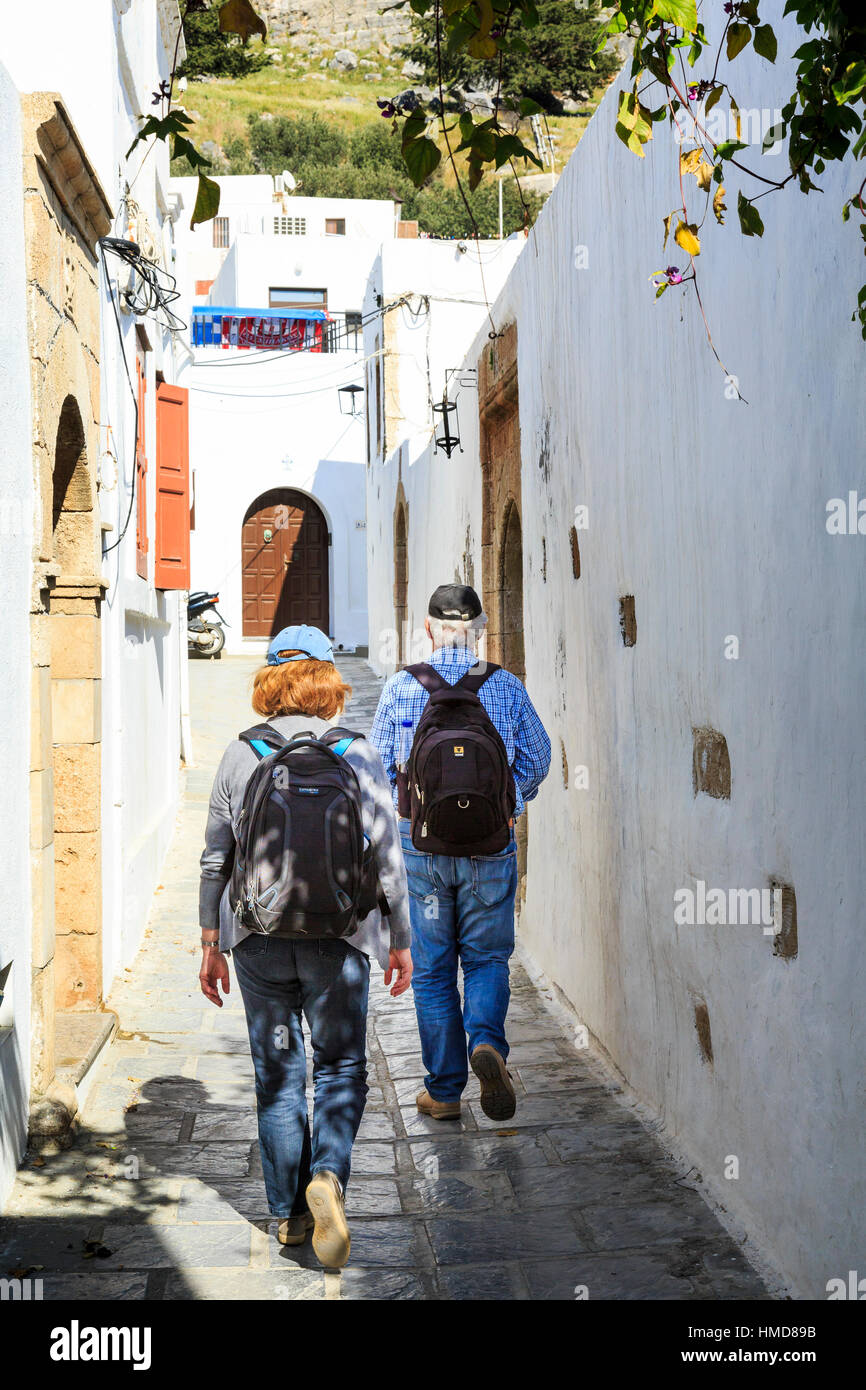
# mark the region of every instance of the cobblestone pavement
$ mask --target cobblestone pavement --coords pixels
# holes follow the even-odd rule
[[[241,1003],[235,990],[222,1011],[206,1003],[198,990],[197,868],[212,776],[226,742],[252,720],[247,697],[254,661],[246,657],[191,664],[195,767],[186,772],[184,799],[142,950],[107,1002],[120,1016],[120,1029],[93,1087],[74,1146],[24,1165],[0,1227],[0,1273],[39,1276],[48,1299],[573,1299],[582,1285],[591,1299],[766,1299],[762,1284],[697,1193],[685,1186],[657,1143],[570,1040],[519,964],[515,963],[509,1032],[518,1097],[517,1115],[507,1126],[493,1124],[481,1113],[472,1077],[461,1123],[422,1119],[412,1103],[423,1077],[411,996],[392,1000],[375,971],[370,1014],[370,1096],[356,1147],[347,1206],[352,1228],[352,1261],[342,1273],[322,1273],[308,1243],[300,1249],[282,1249],[266,1207],[257,1142],[252,1072]],[[341,664],[356,689],[345,723],[368,728],[380,685],[361,658],[343,658]]]

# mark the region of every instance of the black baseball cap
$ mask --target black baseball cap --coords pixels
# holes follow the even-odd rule
[[[467,621],[479,616],[483,611],[481,602],[475,590],[471,587],[454,583],[439,585],[429,600],[428,615],[437,618]]]

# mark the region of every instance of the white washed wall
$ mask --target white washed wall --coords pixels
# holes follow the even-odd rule
[[[363,381],[360,353],[290,354],[258,360],[251,351],[228,363],[228,353],[204,353],[194,364],[186,363],[179,381],[190,389],[190,462],[195,475],[195,529],[192,535],[192,589],[211,589],[220,593],[219,609],[228,621],[226,649],[229,654],[252,649],[243,639],[242,606],[241,531],[246,510],[257,497],[271,488],[296,488],[312,497],[324,512],[332,538],[330,557],[331,633],[336,643],[347,647],[367,644],[363,417],[340,414],[338,386]]]
[[[102,611],[103,659],[103,848],[103,983],[106,994],[120,970],[131,962],[139,946],[173,826],[179,793],[181,664],[186,660],[185,596],[155,589],[153,582],[156,528],[156,371],[170,383],[177,378],[173,337],[152,317],[140,321],[149,339],[145,419],[148,471],[146,480],[149,550],[148,579],[136,574],[135,504],[122,545],[105,556],[103,572],[109,583]],[[111,97],[113,155],[105,191],[118,213],[116,235],[128,235],[127,221],[119,203],[126,179],[134,180],[132,192],[171,270],[172,227],[167,220],[168,150],[159,144],[142,160],[143,145],[128,160],[124,158],[138,128],[140,113],[151,111],[150,94],[170,71],[171,52],[166,48],[177,23],[170,4],[136,0],[115,0],[106,14],[114,44],[104,80]],[[108,546],[116,542],[127,518],[134,469],[135,416],[110,299],[102,276],[102,327],[101,400],[104,446],[112,456],[101,459],[100,502]],[[130,375],[135,383],[135,317],[121,313],[121,328]],[[109,254],[107,264],[112,278],[125,268]],[[160,10],[169,22],[162,28]]]
[[[457,402],[462,447],[448,459],[444,452],[434,452],[432,403],[441,401],[448,369],[462,366],[463,353],[481,326],[480,343],[490,329],[483,293],[494,299],[527,243],[521,234],[500,242],[483,241],[478,249],[465,242],[399,241],[384,245],[371,275],[364,307],[365,318],[374,312],[377,293],[387,305],[408,294],[412,303],[365,324],[368,394],[367,413],[375,450],[374,362],[377,342],[385,352],[384,365],[389,417],[399,411],[400,427],[386,430],[384,462],[369,469],[367,481],[368,527],[367,551],[371,665],[381,675],[395,670],[393,537],[394,511],[398,483],[402,481],[409,512],[407,623],[418,644],[416,659],[422,659],[430,649],[422,631],[430,594],[438,584],[466,576],[468,558],[473,582],[481,589],[480,536],[481,480],[478,465],[478,387],[466,377],[464,386],[451,380],[448,397]],[[429,298],[430,314],[420,310],[418,295]],[[436,433],[441,434],[442,415],[438,415]]]
[[[809,199],[792,190],[763,199],[764,241],[742,239],[735,214],[738,175],[727,180],[728,227],[704,226],[701,290],[719,350],[750,404],[728,400],[692,295],[675,289],[655,304],[648,276],[683,253],[661,249],[661,218],[678,200],[675,152],[662,125],[642,162],[614,137],[616,91],[610,92],[588,127],[495,308],[499,322],[517,320],[523,477],[524,593],[528,685],[555,744],[551,775],[530,810],[528,895],[520,926],[523,942],[674,1141],[687,1151],[715,1194],[799,1296],[824,1298],[827,1280],[862,1268],[864,1244],[862,1002],[866,986],[863,689],[866,684],[864,536],[828,536],[825,504],[856,489],[864,496],[864,347],[850,317],[864,269],[856,230],[838,215],[853,179],[830,167]],[[765,888],[772,877],[795,885],[799,924],[799,957],[779,960],[759,926],[675,926],[674,892],[699,880],[725,888]],[[477,537],[480,499],[464,469],[422,459],[410,536],[410,594],[416,546],[439,557],[440,568],[460,570],[467,512]],[[732,766],[731,802],[692,795],[692,727],[707,724],[726,735]],[[734,66],[739,105],[781,107],[793,83],[788,63],[773,68],[748,52]],[[382,549],[371,577],[371,614],[389,611],[390,468],[371,480],[369,524]],[[573,579],[568,527],[576,504],[589,505],[589,529],[580,533],[581,578]],[[702,1062],[693,1016],[697,998],[707,1004],[715,1062]],[[637,646],[626,650],[619,631],[619,598],[636,600]],[[588,767],[589,789],[562,786],[560,739],[570,764]],[[779,52],[791,52],[800,40],[786,21]],[[725,637],[739,636],[739,660],[724,659]],[[739,1179],[722,1177],[728,1155],[739,1158]],[[588,268],[574,269],[575,246],[587,247]],[[541,540],[546,541],[547,581],[541,574]],[[430,505],[435,470],[438,526]],[[783,171],[783,156],[763,167]]]
[[[0,1014],[0,1210],[13,1183],[16,1165],[26,1145],[30,1065],[31,909],[29,819],[21,810],[29,805],[30,697],[30,585],[33,509],[34,505],[31,468],[30,367],[27,345],[26,267],[23,228],[19,96],[4,67],[0,66],[0,127],[5,132],[0,152],[0,302],[4,307],[6,330],[0,358],[0,417],[3,421],[3,448],[0,452],[0,567],[4,605],[4,658],[0,666],[0,706],[4,710],[0,740],[0,878],[3,884],[3,910],[0,914],[0,970],[13,961]]]

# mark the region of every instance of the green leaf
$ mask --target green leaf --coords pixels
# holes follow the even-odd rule
[[[172,158],[186,157],[191,166],[195,169],[211,167],[212,161],[203,156],[195,147],[190,140],[183,136],[175,136],[173,140],[172,153]]]
[[[767,151],[784,138],[786,127],[784,122],[768,129],[763,138],[762,148]]]
[[[218,213],[220,202],[220,188],[218,183],[199,172],[197,195],[190,223],[190,228],[194,229],[196,225],[212,219]]]
[[[697,25],[697,11],[696,0],[657,0],[654,9],[657,17],[691,33],[695,32]]]
[[[180,133],[187,127],[193,123],[193,118],[181,108],[176,108],[168,113],[165,117],[149,116],[144,121],[126,154],[128,159],[138,143],[145,140],[151,136],[163,140]]]
[[[764,226],[759,214],[752,204],[747,200],[741,190],[738,194],[738,202],[737,209],[742,233],[747,236],[763,236]]]
[[[402,149],[404,161],[409,175],[416,187],[421,187],[437,167],[441,160],[441,151],[433,140],[426,136],[422,136],[404,143]]]
[[[843,78],[832,84],[832,90],[837,102],[841,104],[851,101],[864,91],[866,87],[866,62],[859,60],[847,66]]]
[[[622,92],[615,129],[616,133],[632,152],[643,158],[644,154],[642,145],[652,139],[652,128],[651,113],[638,100],[634,92]]]
[[[762,25],[755,29],[753,42],[755,51],[770,62],[774,64],[777,54],[777,41],[774,31],[770,25]]]
[[[706,99],[704,106],[704,111],[707,115],[719,100],[722,94],[723,87],[720,85],[711,90]]]
[[[494,164],[497,169],[510,159],[521,158],[530,160],[543,170],[543,164],[535,152],[531,150],[515,135],[507,134],[495,138]]]
[[[523,97],[519,104],[519,113],[522,118],[533,114],[539,114],[545,109],[529,97]]]
[[[738,151],[747,148],[746,144],[740,141],[734,140],[722,142],[716,146],[716,156],[720,159],[729,159]]]
[[[751,30],[747,24],[735,23],[728,29],[726,51],[728,60],[732,61],[748,43],[751,36]]]

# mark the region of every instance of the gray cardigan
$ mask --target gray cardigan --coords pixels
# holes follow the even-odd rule
[[[377,959],[382,968],[387,969],[389,948],[400,949],[410,946],[411,934],[406,872],[389,781],[377,749],[364,738],[356,738],[344,755],[358,776],[363,799],[362,810],[363,826],[376,856],[380,882],[392,912],[386,918],[375,908],[346,943]],[[228,951],[251,933],[237,921],[229,901],[228,887],[231,859],[245,786],[257,761],[255,752],[242,740],[235,740],[227,747],[216,774],[210,800],[201,870],[199,917],[201,929],[220,929],[220,949]],[[335,723],[313,717],[289,715],[275,717],[267,722],[286,738],[308,730],[320,735]]]

